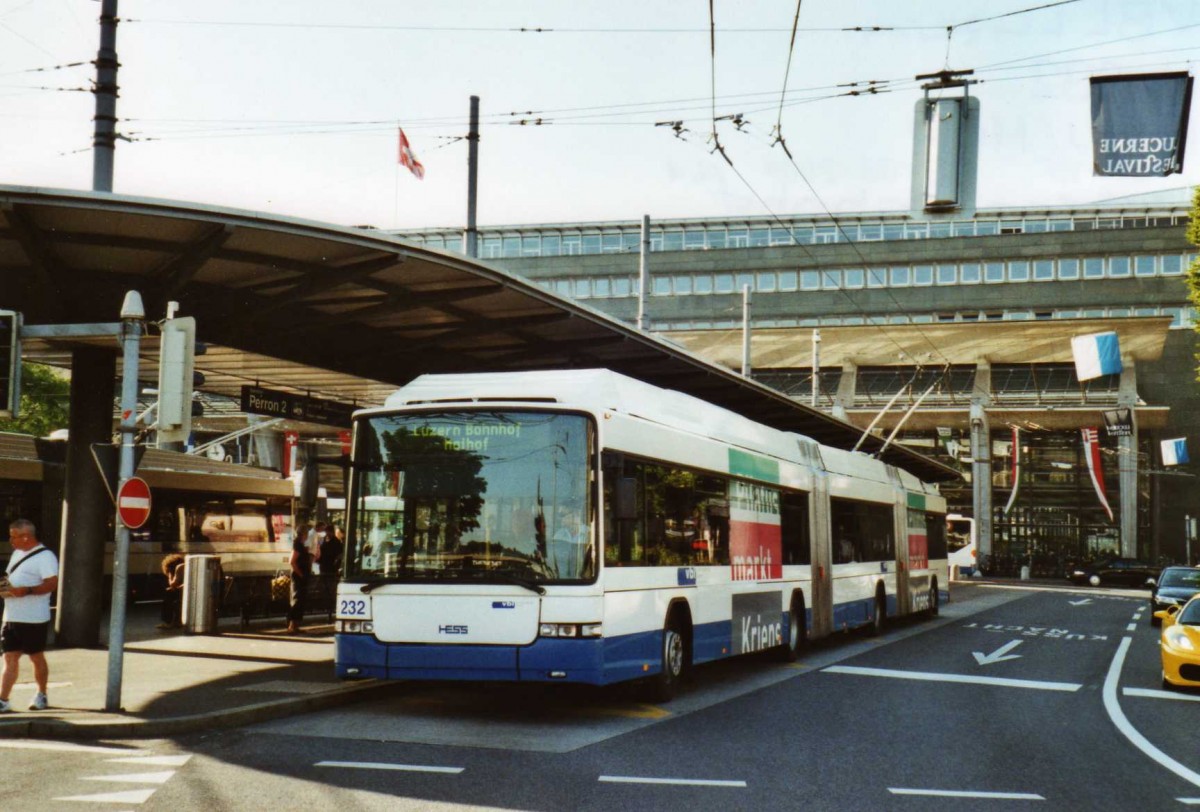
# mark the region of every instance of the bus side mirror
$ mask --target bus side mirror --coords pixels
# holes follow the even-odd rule
[[[637,519],[637,479],[630,477],[617,478],[615,492],[614,518],[619,521],[625,521]]]

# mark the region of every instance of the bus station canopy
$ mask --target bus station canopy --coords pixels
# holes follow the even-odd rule
[[[205,376],[204,390],[237,398],[246,384],[367,406],[378,405],[397,387],[424,373],[604,367],[658,386],[685,392],[779,429],[800,433],[833,447],[852,448],[862,430],[710,362],[676,344],[623,323],[487,263],[412,245],[379,231],[192,204],[107,194],[0,185],[0,308],[22,312],[26,326],[116,323],[127,290],[141,293],[148,323],[164,319],[169,302],[179,303],[178,315],[197,318],[197,337],[208,346],[195,368]],[[67,368],[80,341],[113,347],[114,338],[39,338],[25,343],[24,358]],[[931,482],[958,479],[958,471],[893,444],[883,450],[883,459]],[[150,323],[141,358],[142,378],[155,378],[158,362],[157,328]],[[871,435],[861,446],[866,453],[879,452],[884,441]]]

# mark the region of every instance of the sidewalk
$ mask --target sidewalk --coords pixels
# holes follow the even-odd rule
[[[130,607],[121,679],[121,711],[105,712],[109,657],[107,649],[49,649],[46,654],[50,669],[49,710],[31,712],[25,710],[35,691],[30,661],[22,657],[20,677],[10,697],[15,713],[0,714],[0,738],[146,738],[256,722],[350,703],[393,685],[370,680],[356,682],[337,680],[333,673],[333,629],[323,614],[311,616],[299,635],[285,635],[283,618],[255,621],[244,631],[238,618],[221,618],[216,635],[192,635],[179,630],[157,630],[158,605]],[[100,637],[107,638],[107,619]]]

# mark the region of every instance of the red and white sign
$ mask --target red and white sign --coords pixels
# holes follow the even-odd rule
[[[139,477],[131,477],[122,483],[118,491],[116,502],[118,515],[123,524],[130,529],[137,529],[144,525],[149,518],[151,506],[151,493],[148,484]]]
[[[782,578],[782,547],[779,491],[759,485],[735,480],[730,485],[730,536],[731,572],[733,580],[769,580]]]

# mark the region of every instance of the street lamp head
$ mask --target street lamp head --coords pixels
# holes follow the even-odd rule
[[[141,296],[137,291],[128,291],[125,296],[120,315],[121,320],[143,320],[145,317],[145,312]]]

